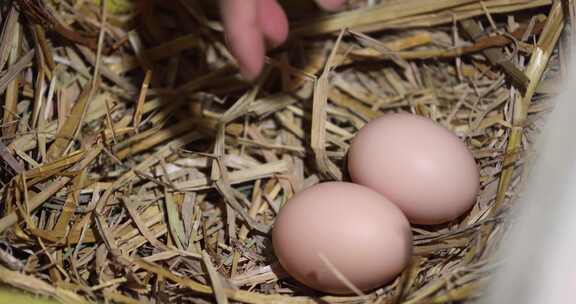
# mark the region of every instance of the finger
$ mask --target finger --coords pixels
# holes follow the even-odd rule
[[[340,9],[346,1],[347,0],[316,0],[317,4],[322,8],[328,11],[334,11]]]
[[[220,5],[223,23],[226,34],[227,42],[232,53],[238,61],[242,75],[249,80],[253,80],[258,77],[264,64],[265,48],[262,31],[261,31],[257,16],[257,5],[259,0],[220,0]]]
[[[276,0],[257,0],[258,4],[258,21],[265,38],[269,44],[273,47],[279,46],[281,44],[287,39],[288,33],[288,21],[283,9]]]

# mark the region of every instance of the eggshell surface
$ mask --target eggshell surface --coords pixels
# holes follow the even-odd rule
[[[273,228],[273,242],[274,250],[281,265],[292,277],[311,288],[333,294],[351,294],[352,290],[338,277],[337,273],[341,274],[357,288],[364,291],[382,286],[397,276],[410,261],[412,233],[408,221],[399,208],[377,192],[357,184],[338,182],[329,182],[313,186],[293,196],[280,211]]]
[[[479,172],[474,157],[463,142],[449,130],[427,118],[408,114],[387,114],[370,122],[360,130],[352,142],[348,157],[348,167],[353,181],[378,191],[400,207],[413,224],[439,224],[456,219],[472,207],[475,202],[479,187]]]

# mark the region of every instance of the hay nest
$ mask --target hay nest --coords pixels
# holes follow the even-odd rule
[[[70,304],[100,301],[123,303],[231,303],[443,303],[478,299],[498,262],[493,256],[502,237],[531,146],[563,74],[570,35],[561,35],[572,16],[572,2],[544,0],[430,0],[350,1],[347,12],[324,16],[307,1],[284,1],[293,23],[291,42],[270,54],[266,71],[254,85],[240,79],[234,61],[226,49],[214,1],[140,1],[16,0],[3,2],[0,46],[1,142],[0,283]],[[368,121],[385,113],[402,111],[429,117],[449,128],[466,141],[481,167],[481,192],[473,211],[456,222],[436,227],[414,227],[414,256],[412,266],[390,285],[364,296],[336,297],[315,293],[287,277],[277,265],[270,246],[269,231],[280,208],[294,193],[321,181],[347,179],[343,164],[352,137]]]

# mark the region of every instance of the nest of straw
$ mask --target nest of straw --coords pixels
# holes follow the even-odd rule
[[[494,257],[506,228],[535,134],[541,126],[563,73],[570,35],[561,35],[572,17],[572,1],[539,0],[430,0],[350,1],[347,12],[327,16],[310,6],[311,1],[283,1],[294,25],[289,43],[271,53],[265,73],[254,85],[240,79],[233,59],[226,49],[214,1],[147,1],[16,0],[3,2],[0,44],[0,95],[1,99],[0,184],[0,283],[65,303],[105,302],[110,303],[440,303],[473,301],[481,296],[498,262]],[[414,256],[412,265],[393,283],[367,295],[336,297],[315,293],[287,277],[278,266],[270,246],[269,232],[279,208],[297,191],[322,181],[347,179],[344,163],[351,138],[368,121],[385,113],[404,111],[429,117],[454,131],[470,146],[481,168],[481,192],[473,211],[457,221],[437,227],[414,227]]]

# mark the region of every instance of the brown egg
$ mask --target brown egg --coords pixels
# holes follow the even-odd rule
[[[410,260],[412,235],[408,221],[399,209],[387,199],[371,189],[356,184],[340,182],[328,182],[311,187],[297,194],[288,201],[278,214],[273,231],[273,241],[274,249],[280,263],[290,275],[302,283],[312,288],[329,293],[338,294],[349,294],[353,291],[338,277],[338,273],[342,275],[357,288],[364,291],[382,286],[397,276],[405,267]]]
[[[439,224],[458,218],[474,205],[479,188],[479,172],[474,157],[461,140],[450,131],[429,119],[419,116],[407,114],[389,114],[372,121],[362,128],[352,142],[348,158],[348,167],[353,181],[378,191],[400,207],[413,224]]]

